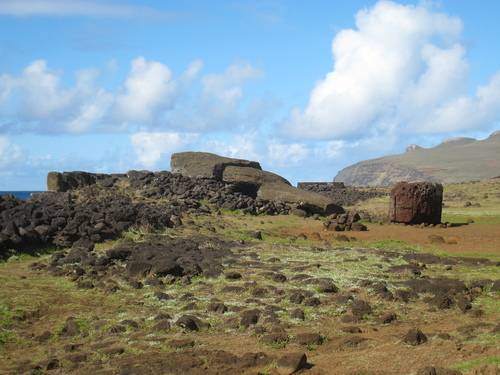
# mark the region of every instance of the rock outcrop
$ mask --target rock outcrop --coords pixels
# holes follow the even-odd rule
[[[248,167],[260,170],[262,169],[258,162],[224,157],[215,154],[203,152],[183,152],[171,154],[171,172],[181,174],[185,176],[196,178],[210,178],[218,180],[222,180],[222,176],[225,168],[229,166],[244,167]]]
[[[425,182],[419,183],[414,183],[400,182],[393,187],[391,191],[391,203],[389,215],[391,222],[410,224],[419,224],[423,223],[434,224],[439,224],[441,221],[443,194],[443,185],[436,183]]]
[[[112,186],[117,179],[126,175],[120,174],[99,174],[80,171],[74,171],[72,172],[49,172],[47,176],[47,190],[54,192],[64,192],[81,188],[95,184],[99,182],[103,184],[106,187]]]

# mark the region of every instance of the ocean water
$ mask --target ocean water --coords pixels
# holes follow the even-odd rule
[[[0,196],[5,195],[9,195],[9,194],[13,195],[19,199],[25,200],[29,198],[30,198],[31,194],[39,192],[40,191],[0,191]]]

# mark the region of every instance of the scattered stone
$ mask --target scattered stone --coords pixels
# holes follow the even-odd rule
[[[338,288],[332,281],[324,280],[320,280],[320,281],[317,288],[320,293],[337,293],[339,289]]]
[[[68,317],[60,333],[60,337],[61,336],[71,337],[80,334],[80,329],[79,325],[74,317]]]
[[[177,320],[175,324],[180,327],[187,330],[194,331],[198,331],[204,328],[208,328],[210,325],[207,323],[203,322],[198,318],[194,316],[188,315],[183,315]]]
[[[261,337],[261,341],[264,343],[269,345],[278,344],[284,345],[288,342],[289,338],[287,334],[283,332],[277,332],[273,333],[267,334]]]
[[[207,306],[207,310],[210,312],[214,312],[219,314],[223,314],[228,311],[228,309],[226,305],[221,302],[214,302],[216,301],[212,302]]]
[[[362,331],[359,327],[353,326],[347,326],[345,327],[341,327],[341,331],[347,333],[351,333],[355,334],[358,333],[362,333]]]
[[[160,332],[164,331],[168,331],[171,329],[171,325],[169,321],[165,319],[161,320],[160,320],[151,328],[155,331]]]
[[[229,280],[238,280],[242,278],[242,275],[238,272],[229,272],[225,273],[225,278]]]
[[[125,352],[125,348],[122,346],[113,346],[106,348],[102,349],[102,353],[109,356],[121,355],[122,354]]]
[[[321,345],[324,341],[323,337],[319,334],[315,333],[300,333],[295,336],[295,340],[294,341],[300,345]]]
[[[56,358],[52,358],[47,362],[46,369],[48,371],[54,370],[60,368],[60,361]]]
[[[352,302],[351,307],[351,311],[354,317],[361,319],[365,316],[371,314],[372,310],[372,309],[368,302],[367,302],[363,300],[357,299]]]
[[[250,326],[250,325],[254,325],[258,323],[260,316],[260,311],[256,309],[252,309],[254,310],[248,310],[243,312],[241,315],[240,325],[246,328]]]
[[[404,342],[410,345],[415,346],[420,345],[427,342],[427,337],[421,330],[417,329],[410,329],[407,333],[403,338],[403,342]]]
[[[195,343],[194,340],[190,339],[186,338],[188,339],[174,339],[169,341],[168,344],[171,348],[178,349],[183,349],[190,348],[194,347]]]
[[[277,364],[277,370],[280,375],[289,375],[293,374],[302,369],[306,367],[307,363],[307,357],[305,353],[298,352],[294,353],[289,353],[284,355],[278,359]]]
[[[391,312],[392,313],[387,313],[383,315],[379,318],[379,322],[382,324],[387,324],[391,323],[396,320],[397,320],[397,316],[395,313]]]
[[[299,309],[295,309],[290,312],[290,317],[293,319],[295,319],[303,321],[305,320],[305,315],[303,310]]]
[[[169,295],[163,292],[155,292],[154,295],[158,300],[163,301],[169,300],[173,298]]]

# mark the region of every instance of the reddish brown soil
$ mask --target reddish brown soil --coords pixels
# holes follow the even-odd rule
[[[302,233],[307,236],[314,232],[319,233],[322,239],[327,240],[332,240],[341,233],[358,240],[372,242],[378,241],[395,240],[405,241],[409,244],[421,246],[425,250],[441,250],[451,255],[484,255],[500,257],[500,224],[473,224],[450,228],[423,228],[416,226],[409,226],[394,224],[368,224],[368,231],[364,232],[333,232],[325,231],[320,221],[315,222],[308,220],[303,226],[284,228],[279,231],[284,236],[298,235]],[[443,237],[447,241],[455,239],[457,244],[431,244],[429,240],[429,235],[438,235]]]

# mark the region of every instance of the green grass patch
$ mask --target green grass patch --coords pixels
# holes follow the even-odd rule
[[[476,359],[467,361],[454,365],[453,368],[460,371],[469,371],[480,366],[487,365],[500,365],[500,356],[490,356],[486,357],[478,358]]]
[[[382,240],[367,242],[366,245],[368,247],[387,250],[404,251],[422,251],[422,248],[418,245],[410,244],[405,241],[401,240],[395,240],[390,239],[386,240]]]

